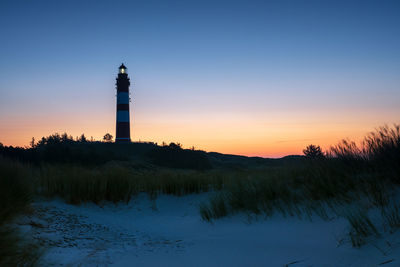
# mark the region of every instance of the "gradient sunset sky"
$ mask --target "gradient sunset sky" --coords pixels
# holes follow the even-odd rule
[[[376,127],[400,122],[400,1],[144,1],[1,1],[0,8],[0,142],[6,145],[26,146],[33,136],[38,139],[56,132],[66,132],[74,136],[82,134],[100,140],[107,131],[115,136],[116,99],[115,80],[121,62],[127,66],[131,82],[131,137],[134,141],[179,142],[185,147],[194,147],[208,151],[266,157],[278,157],[291,154],[301,154],[304,147],[311,143],[320,145],[325,149],[344,138],[358,140]]]

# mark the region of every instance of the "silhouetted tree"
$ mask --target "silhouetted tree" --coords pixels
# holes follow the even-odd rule
[[[107,142],[111,142],[113,138],[113,136],[111,134],[107,133],[103,136],[103,141]]]
[[[320,146],[316,146],[312,144],[310,144],[310,145],[306,147],[307,148],[303,150],[304,155],[308,158],[315,159],[320,158],[324,158],[325,156],[323,152],[322,151]]]
[[[30,143],[31,148],[34,148],[35,146],[35,139],[33,136],[32,139]]]
[[[65,131],[61,136],[61,141],[63,142],[67,142],[71,143],[73,141],[73,137],[70,135],[69,137],[68,135]]]
[[[85,135],[83,134],[79,137],[78,141],[81,142],[87,142],[87,139]]]

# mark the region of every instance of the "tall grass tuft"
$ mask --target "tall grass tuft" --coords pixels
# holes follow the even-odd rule
[[[387,206],[382,209],[382,213],[383,217],[390,228],[391,231],[395,230],[400,228],[400,206],[395,203],[392,204]]]
[[[34,244],[28,242],[23,238],[15,227],[11,226],[10,222],[16,217],[28,209],[32,198],[33,190],[32,169],[28,166],[0,157],[0,244],[0,266],[35,266],[38,262],[40,255],[38,247]]]
[[[0,204],[1,202],[0,211],[0,218],[2,218],[2,221],[7,221],[27,208],[31,200],[33,191],[33,186],[32,175],[30,167],[11,160],[5,159],[0,157]]]
[[[226,202],[223,195],[219,194],[220,195],[216,195],[210,199],[210,205],[200,204],[200,214],[203,220],[209,221],[210,222],[214,218],[220,218],[226,216],[228,213]]]
[[[349,235],[351,239],[352,245],[355,247],[359,247],[365,244],[368,237],[372,235],[377,235],[379,234],[377,229],[373,223],[371,221],[368,216],[365,212],[357,211],[346,216],[350,224],[351,228]]]
[[[394,125],[390,127],[386,125],[376,129],[375,131],[368,134],[364,139],[360,146],[356,146],[355,142],[351,142],[344,140],[336,146],[331,147],[330,156],[347,163],[352,163],[358,172],[362,171],[370,173],[384,173],[386,177],[391,179],[395,184],[400,184],[400,125]]]
[[[364,140],[363,145],[363,150],[364,154],[368,155],[368,159],[388,163],[398,163],[400,158],[399,152],[400,150],[400,125],[395,125],[392,127],[385,126],[378,128],[375,132],[371,132]]]

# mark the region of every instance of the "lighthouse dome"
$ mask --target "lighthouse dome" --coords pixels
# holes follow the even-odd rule
[[[122,63],[120,67],[119,68],[119,72],[122,73],[126,73],[126,71],[127,67]]]

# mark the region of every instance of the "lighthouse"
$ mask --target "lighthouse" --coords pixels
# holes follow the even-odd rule
[[[117,101],[116,124],[116,137],[115,141],[119,143],[126,142],[131,142],[130,135],[130,126],[129,105],[130,99],[129,92],[130,80],[127,74],[127,67],[121,64],[116,82],[117,96]]]

